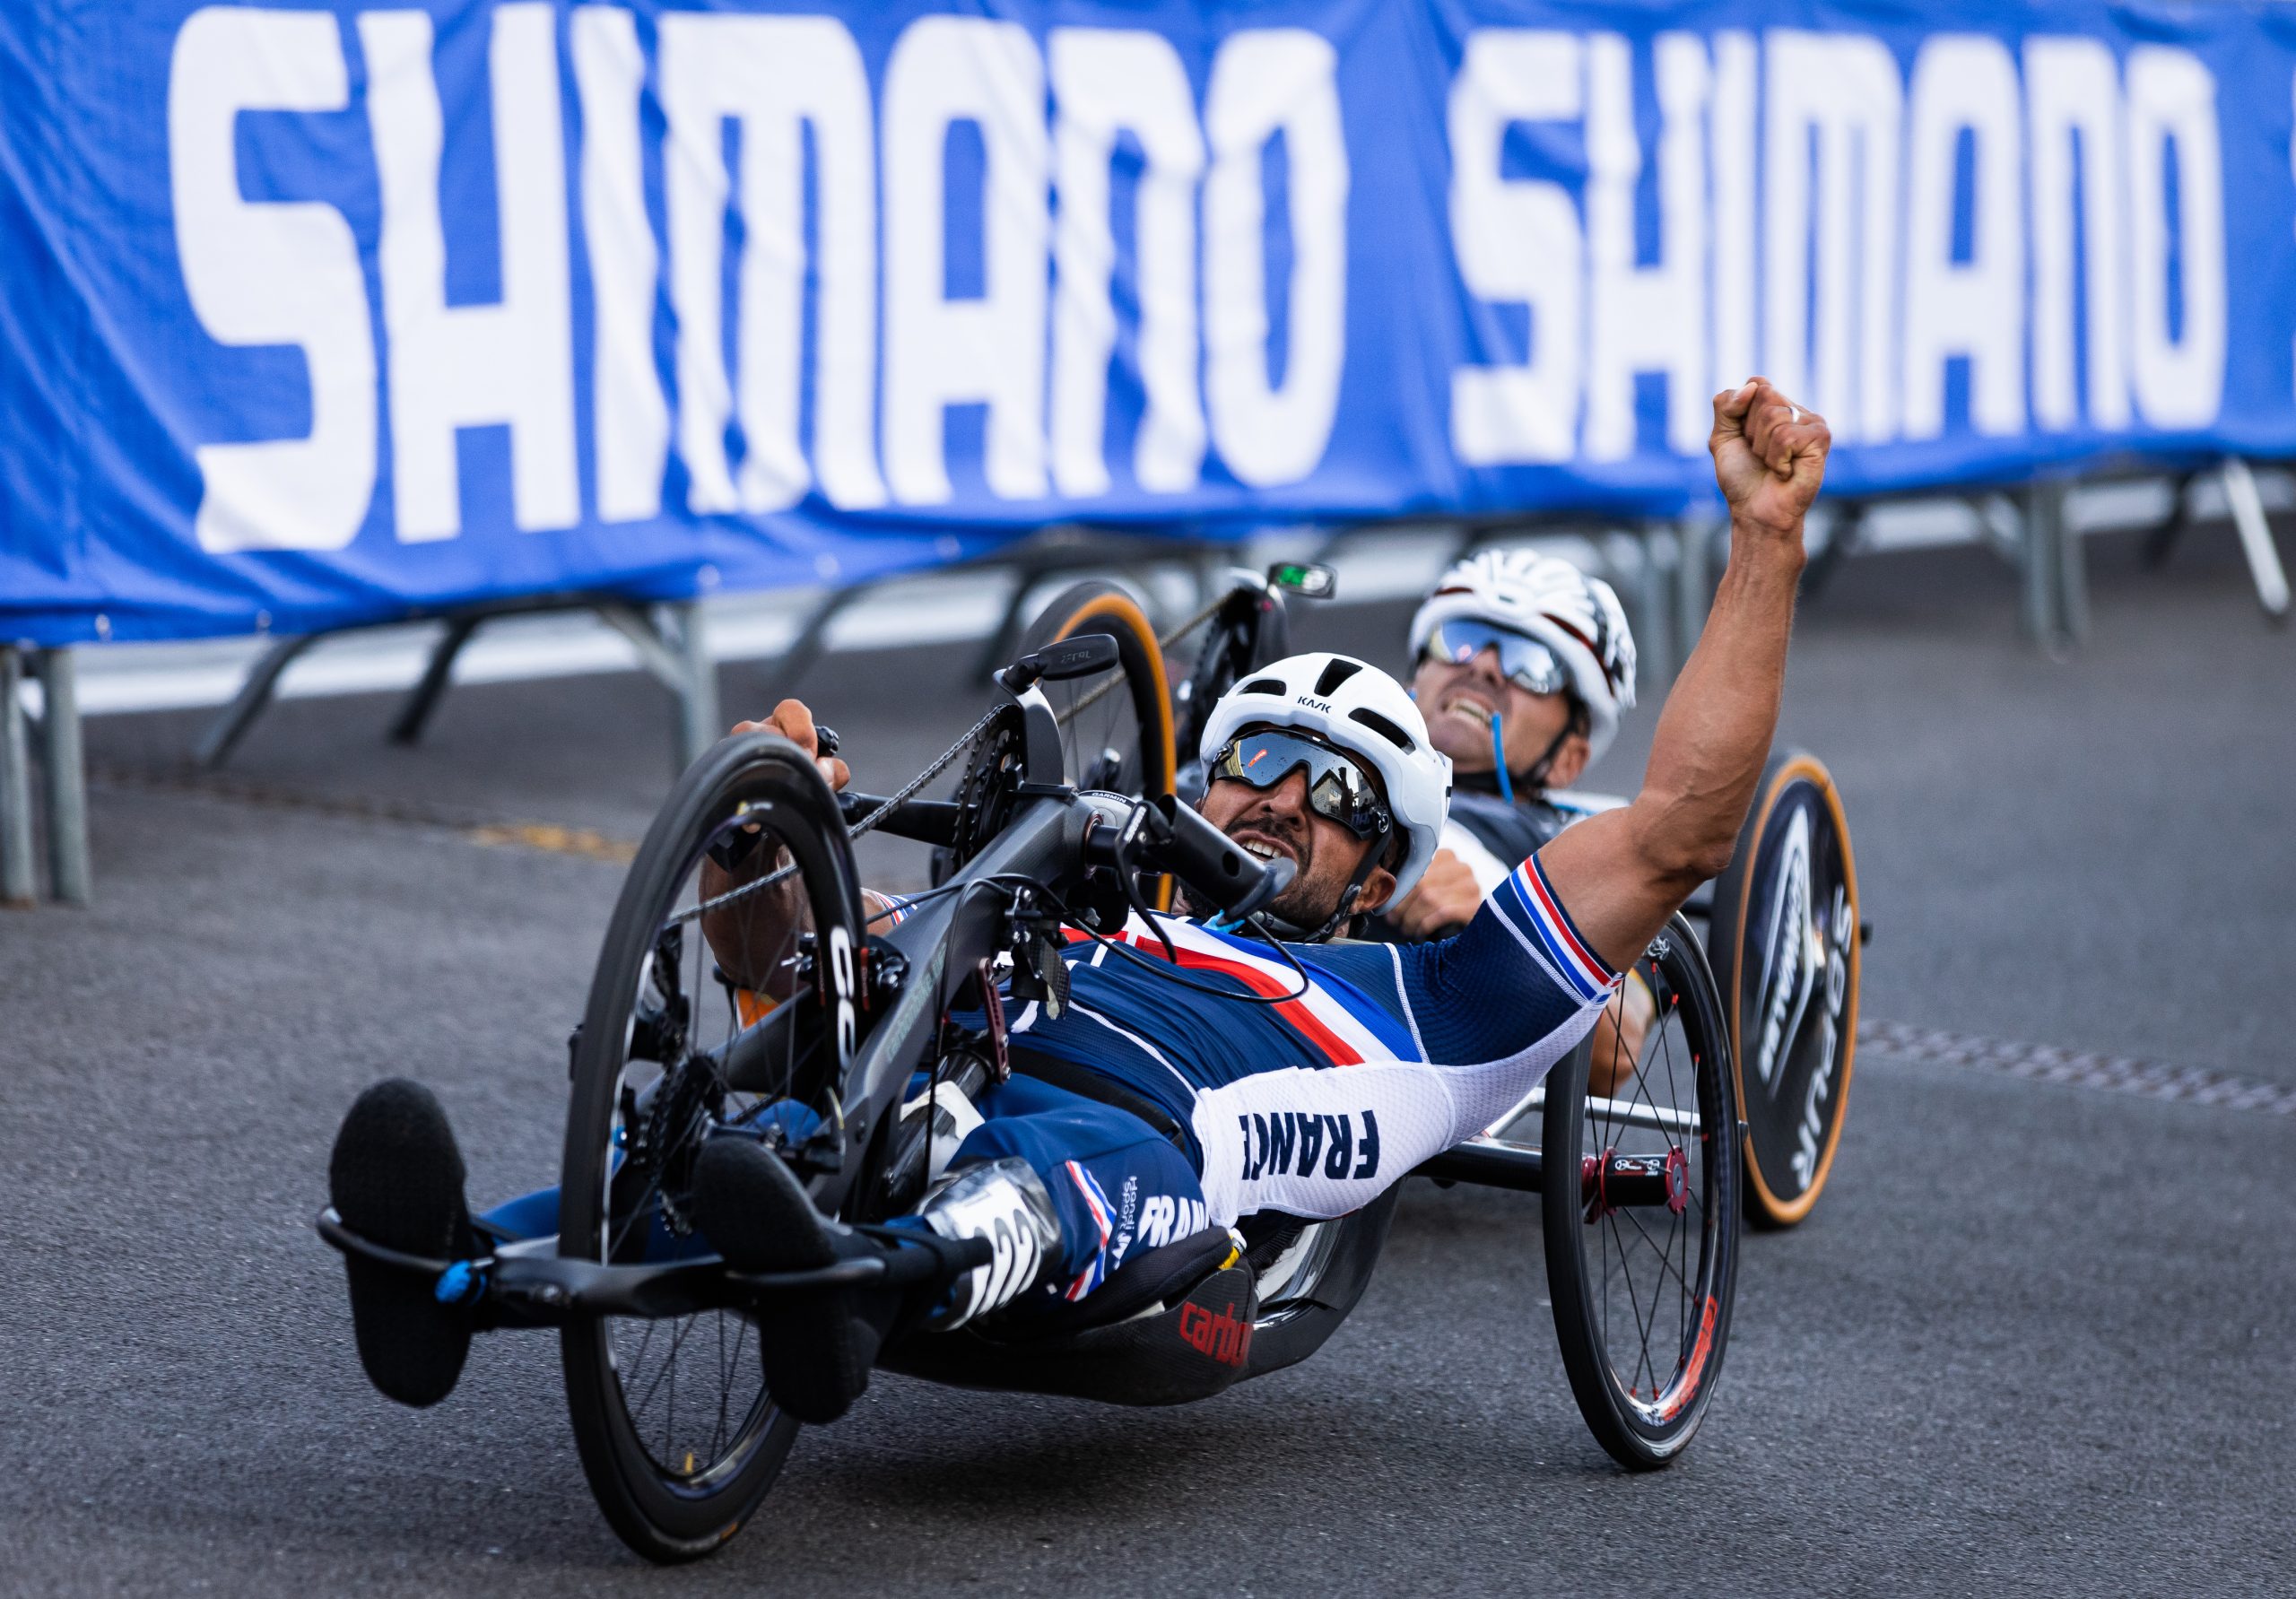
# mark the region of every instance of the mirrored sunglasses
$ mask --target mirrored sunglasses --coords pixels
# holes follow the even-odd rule
[[[1450,665],[1466,665],[1487,648],[1497,647],[1502,674],[1510,683],[1535,695],[1558,693],[1570,685],[1568,671],[1548,645],[1517,632],[1470,619],[1445,622],[1433,630],[1422,652],[1425,658]]]
[[[1278,730],[1264,730],[1239,734],[1213,757],[1209,774],[1212,780],[1234,779],[1262,790],[1276,786],[1296,770],[1306,769],[1309,806],[1315,813],[1344,826],[1358,839],[1370,839],[1386,833],[1391,826],[1390,815],[1370,775],[1349,755],[1303,734]]]

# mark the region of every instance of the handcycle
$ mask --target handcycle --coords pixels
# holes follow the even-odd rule
[[[633,1550],[665,1563],[711,1553],[752,1517],[777,1479],[798,1427],[770,1403],[753,1334],[755,1321],[797,1297],[923,1271],[933,1252],[908,1249],[802,1272],[743,1273],[713,1255],[690,1219],[691,1174],[705,1140],[728,1127],[761,1137],[793,1166],[822,1211],[866,1229],[912,1207],[926,1181],[935,1094],[915,1092],[918,1073],[977,1091],[1010,1073],[1048,1074],[1053,1065],[1013,1047],[998,996],[1063,1004],[1058,941],[1120,924],[1166,876],[1231,917],[1248,918],[1284,886],[1289,863],[1263,865],[1176,800],[1080,787],[1071,776],[1104,754],[1059,717],[1045,691],[1105,675],[1121,663],[1118,640],[1096,632],[1036,649],[998,673],[994,704],[935,768],[889,796],[833,794],[804,752],[766,733],[723,740],[683,776],[648,830],[610,919],[569,1064],[571,1082],[554,1237],[495,1239],[476,1261],[425,1260],[382,1248],[324,1212],[318,1230],[333,1247],[428,1279],[470,1303],[482,1328],[556,1328],[578,1452],[601,1512]],[[1610,1097],[1588,1099],[1584,1049],[1558,1067],[1539,1108],[1539,1143],[1478,1136],[1420,1169],[1439,1179],[1542,1195],[1544,1248],[1562,1360],[1584,1416],[1602,1447],[1630,1468],[1660,1467],[1682,1453],[1709,1409],[1726,1346],[1735,1284],[1742,1135],[1720,996],[1687,925],[1677,916],[1635,967],[1661,1004],[1647,1061]],[[1142,1249],[1066,1312],[1025,1325],[918,1334],[887,1344],[879,1365],[944,1383],[1151,1405],[1192,1402],[1308,1357],[1361,1297],[1387,1233],[1399,1190],[1393,1188],[1337,1221],[1247,1217],[1239,1244],[1221,1227]],[[944,880],[880,934],[865,917],[849,838],[875,827],[944,851]],[[732,971],[702,932],[732,899],[772,885],[801,909],[773,948],[744,947]],[[713,899],[702,889],[702,862],[730,847],[770,850],[772,872]],[[966,757],[952,798],[916,797],[935,770]],[[1104,1083],[1097,1091],[1157,1125],[1155,1109]],[[1061,1085],[1090,1093],[1091,1074],[1069,1073]],[[973,1243],[961,1264],[986,1264],[987,1245]]]
[[[1768,761],[1728,869],[1686,906],[1720,989],[1748,1134],[1744,1193],[1747,1219],[1761,1227],[1791,1227],[1810,1214],[1827,1182],[1841,1134],[1855,1056],[1862,948],[1872,929],[1863,919],[1846,812],[1830,771],[1813,753],[1785,749]],[[1074,584],[1047,603],[1023,639],[1038,645],[1095,630],[1120,637],[1126,655],[1116,673],[1071,693],[1056,707],[1092,752],[1099,785],[1151,795],[1188,788],[1187,771],[1211,706],[1248,673],[1291,653],[1287,600],[1334,597],[1337,575],[1327,565],[1280,561],[1259,572],[1236,568],[1205,606],[1159,635],[1127,589],[1104,578]],[[1608,796],[1578,795],[1592,810],[1625,803]],[[1194,640],[1186,671],[1174,671],[1176,655]],[[1177,761],[1132,753],[1177,750]]]

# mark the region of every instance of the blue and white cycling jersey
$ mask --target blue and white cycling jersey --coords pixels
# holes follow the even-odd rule
[[[1265,1210],[1320,1219],[1355,1210],[1426,1160],[1482,1131],[1518,1100],[1590,1028],[1618,979],[1574,928],[1533,856],[1498,885],[1461,934],[1429,944],[1289,944],[1309,982],[1264,943],[1215,931],[1186,917],[1157,917],[1189,982],[1271,1004],[1202,993],[1080,935],[1064,952],[1071,978],[1069,1003],[1056,1020],[1035,1002],[1007,1011],[1014,1045],[1109,1078],[1168,1112],[1187,1135],[1178,1151],[1135,1116],[1021,1078],[986,1094],[954,1161],[1021,1155],[1052,1190],[1065,1235],[1065,1295],[1080,1298],[1118,1264],[1136,1238],[1151,1245]],[[1135,917],[1116,936],[1151,963],[1167,960],[1155,932]]]
[[[1613,978],[1571,926],[1533,858],[1487,899],[1480,914],[1457,938],[1415,946],[1348,943],[1287,946],[1312,979],[1298,998],[1258,1004],[1198,993],[1078,935],[1065,952],[1071,976],[1070,1006],[1057,1021],[1031,1004],[1012,1018],[1013,1035],[1028,1047],[1115,1077],[1187,1125],[1204,1091],[1277,1069],[1351,1066],[1378,1060],[1471,1064],[1512,1055],[1556,1031],[1605,998]],[[1300,990],[1300,975],[1262,941],[1219,932],[1187,917],[1158,917],[1190,982],[1266,999]],[[1135,916],[1118,936],[1160,964],[1166,959],[1157,935]]]

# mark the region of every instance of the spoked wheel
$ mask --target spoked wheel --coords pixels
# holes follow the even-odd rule
[[[1173,792],[1177,770],[1172,705],[1164,658],[1153,627],[1131,592],[1112,582],[1092,579],[1065,588],[1043,609],[1024,637],[1027,650],[1061,639],[1098,632],[1117,639],[1119,662],[1112,670],[1088,677],[1042,684],[1060,726],[1066,775],[1076,786],[1150,799]],[[1149,899],[1158,908],[1170,908],[1173,889],[1169,876],[1143,879]]]
[[[783,739],[763,734],[724,741],[689,770],[657,818],[628,875],[604,940],[575,1053],[560,1204],[560,1256],[606,1264],[709,1254],[691,1219],[689,1184],[694,1156],[716,1126],[741,1125],[794,1151],[837,1119],[844,1063],[836,1027],[821,1023],[834,963],[836,993],[846,993],[865,934],[850,854],[833,797],[810,760]],[[730,1538],[770,1488],[797,1430],[768,1399],[755,1328],[739,1310],[712,1309],[691,1315],[575,1321],[561,1331],[561,1351],[570,1410],[585,1473],[607,1521],[637,1552],[665,1563],[700,1557]],[[737,1030],[778,1004],[796,1006],[785,1048],[745,1091],[730,1088],[710,1058]],[[786,859],[789,873],[740,899],[703,910],[703,863],[710,849],[755,864]],[[704,937],[704,917],[730,958],[721,969]]]
[[[1544,1225],[1549,1287],[1563,1361],[1582,1413],[1601,1446],[1624,1467],[1639,1470],[1665,1465],[1690,1442],[1710,1401],[1729,1331],[1737,1256],[1741,1151],[1734,1076],[1718,996],[1696,938],[1678,915],[1637,964],[1612,1003],[1611,1025],[1548,1073],[1544,1109]]]
[[[1790,751],[1771,757],[1728,868],[1716,884],[1709,950],[1733,1039],[1743,1111],[1748,1125],[1747,1215],[1760,1224],[1788,1227],[1813,1209],[1829,1177],[1844,1119],[1855,1052],[1861,940],[1857,888],[1846,818],[1831,775],[1814,756]]]
[[[1106,673],[1041,685],[1060,723],[1069,779],[1082,787],[1104,789],[1150,798],[1172,791],[1175,769],[1173,719],[1164,661],[1153,627],[1131,593],[1115,583],[1097,580],[1075,584],[1054,597],[1024,635],[1027,650],[1071,637],[1099,633],[1116,638],[1119,663]]]

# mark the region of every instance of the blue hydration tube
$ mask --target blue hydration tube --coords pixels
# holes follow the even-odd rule
[[[1495,709],[1490,717],[1494,754],[1495,770],[1500,796],[1505,803],[1512,805],[1513,798],[1510,775],[1508,769],[1503,742],[1502,713]]]

